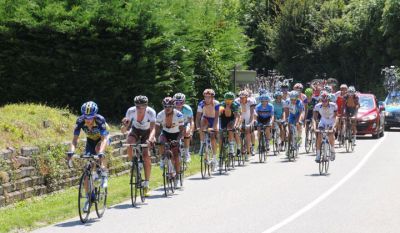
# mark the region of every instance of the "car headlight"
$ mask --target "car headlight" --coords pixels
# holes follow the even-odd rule
[[[389,117],[393,115],[393,113],[391,112],[386,111],[385,114],[386,117]]]
[[[367,116],[362,118],[363,121],[367,121],[376,119],[377,115],[375,114],[371,114]]]

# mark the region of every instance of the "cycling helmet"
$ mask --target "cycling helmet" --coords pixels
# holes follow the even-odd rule
[[[307,97],[311,97],[313,95],[313,91],[312,88],[308,88],[305,90],[305,94]]]
[[[91,119],[96,115],[98,111],[98,107],[96,103],[92,101],[91,101],[84,103],[81,107],[81,112],[83,116],[84,114],[85,119]]]
[[[324,102],[328,101],[329,95],[329,93],[328,92],[324,90],[325,91],[321,91],[319,98]]]
[[[297,99],[299,95],[298,91],[292,91],[288,93],[290,94],[289,95],[290,99]]]
[[[173,97],[174,100],[177,101],[181,101],[181,102],[185,101],[185,95],[182,93],[176,93]]]
[[[162,104],[164,107],[169,106],[173,106],[175,102],[176,101],[172,98],[170,97],[165,97],[162,102]]]
[[[347,91],[348,87],[346,84],[345,84],[341,84],[340,89],[345,88]]]
[[[283,95],[284,94],[280,91],[276,91],[273,96],[275,99],[280,96],[282,97]]]
[[[300,83],[296,83],[293,88],[296,89],[303,89],[303,85]]]
[[[354,86],[350,86],[348,89],[348,93],[353,95],[353,93],[354,95],[356,91]]]
[[[231,100],[235,99],[235,94],[232,92],[228,92],[224,94],[224,98],[225,100],[229,99],[233,99]]]
[[[136,105],[147,105],[148,103],[148,98],[146,96],[138,95],[140,96],[136,96],[134,99],[135,106]]]
[[[248,97],[249,95],[247,91],[245,90],[243,90],[239,92],[239,97]]]
[[[205,89],[203,93],[203,96],[215,96],[215,91],[212,89]]]
[[[259,101],[262,101],[260,102],[265,101],[270,101],[271,100],[269,95],[268,94],[264,94],[260,96],[259,97]]]
[[[288,82],[284,82],[281,84],[281,88],[289,88],[289,86]]]
[[[333,92],[332,91],[332,87],[328,85],[326,85],[325,87],[324,85],[324,90],[328,92],[329,93]]]

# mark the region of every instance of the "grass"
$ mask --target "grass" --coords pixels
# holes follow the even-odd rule
[[[19,202],[13,205],[0,209],[0,232],[23,232],[55,223],[78,215],[77,210],[77,193],[78,191],[76,187],[72,187],[65,190],[40,197],[37,197]],[[130,199],[129,175],[128,174],[117,177],[111,177],[109,180],[109,187],[108,206],[110,206],[124,201]],[[161,171],[158,166],[153,165],[152,170],[152,175],[150,184],[150,188],[154,189],[162,185],[162,178]],[[200,156],[192,156],[192,161],[185,174],[187,176],[192,175],[200,171]],[[96,217],[93,212],[90,217]],[[104,217],[107,218],[107,210]]]
[[[49,144],[63,142],[72,139],[72,134],[75,123],[77,117],[67,109],[54,108],[38,104],[11,104],[0,107],[0,149],[8,147],[20,148],[20,146]],[[49,127],[44,127],[44,122],[49,122]]]

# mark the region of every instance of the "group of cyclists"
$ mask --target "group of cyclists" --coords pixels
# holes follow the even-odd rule
[[[179,173],[180,166],[179,149],[183,148],[186,163],[191,162],[190,145],[194,132],[199,131],[201,143],[204,139],[204,132],[210,129],[213,133],[211,138],[212,158],[207,159],[217,167],[218,143],[221,139],[216,132],[223,130],[228,130],[229,154],[235,156],[244,155],[246,160],[255,155],[256,134],[260,138],[260,131],[265,129],[267,151],[270,151],[271,128],[276,123],[280,130],[280,144],[278,150],[283,150],[291,131],[286,129],[292,125],[297,131],[295,140],[300,147],[302,139],[302,129],[310,124],[316,132],[316,162],[320,162],[321,144],[321,136],[317,129],[330,128],[342,133],[344,124],[340,124],[348,117],[353,121],[352,134],[355,139],[356,132],[356,124],[355,117],[360,104],[354,87],[342,84],[339,91],[334,92],[334,87],[327,85],[323,86],[311,84],[304,92],[302,83],[296,83],[290,92],[289,83],[283,83],[279,90],[271,93],[264,89],[260,89],[257,97],[249,90],[241,90],[237,96],[232,92],[228,92],[223,95],[223,101],[219,102],[213,89],[206,89],[203,93],[204,99],[199,102],[195,118],[191,107],[185,103],[186,99],[184,94],[178,93],[171,97],[165,97],[162,102],[163,110],[158,113],[149,105],[149,99],[145,96],[139,95],[134,98],[134,106],[130,107],[121,122],[121,132],[127,134],[127,144],[149,144],[143,150],[144,172],[144,188],[145,196],[149,196],[149,183],[151,176],[151,161],[149,149],[159,142],[159,154],[162,155],[164,151],[163,143],[170,141],[179,141],[183,146],[176,145],[171,149],[173,153],[172,159],[176,172]],[[107,171],[104,161],[104,154],[109,134],[106,121],[98,112],[98,107],[96,103],[90,101],[83,104],[81,108],[82,115],[77,119],[73,138],[67,158],[68,164],[72,166],[71,159],[74,154],[81,129],[87,134],[85,153],[99,156],[102,173],[102,186],[107,188]],[[332,131],[329,135],[329,142],[331,146],[331,160],[335,160],[335,135]],[[132,162],[133,152],[128,147],[128,159]],[[240,133],[245,135],[244,141],[239,137]],[[159,166],[164,167],[162,158]],[[86,204],[82,211],[88,210]]]

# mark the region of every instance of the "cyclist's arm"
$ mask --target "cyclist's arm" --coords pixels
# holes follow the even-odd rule
[[[73,138],[72,143],[70,145],[70,150],[68,151],[73,152],[74,152],[76,148],[79,136],[80,135],[74,135]]]
[[[125,118],[127,117],[123,118],[121,122],[122,122],[121,131],[122,133],[126,133],[129,129],[131,125],[131,121],[127,118]]]
[[[108,135],[102,135],[100,141],[100,145],[99,152],[97,153],[101,154],[99,153],[104,153],[105,149],[107,145],[107,141]]]
[[[213,125],[214,130],[218,131],[216,130],[218,130],[217,125],[218,127],[219,111],[219,102],[215,108],[215,112],[214,119],[215,119]]]
[[[156,131],[155,127],[156,129],[155,124],[156,126],[155,122],[150,122],[150,130],[149,139],[151,142],[155,142]]]
[[[234,123],[234,128],[239,128],[240,126],[240,118],[241,114],[239,112],[235,112],[233,113],[234,115],[234,120],[235,118]]]
[[[197,112],[196,115],[196,127],[197,129],[201,128],[201,122],[202,112]]]
[[[255,120],[255,113],[254,115],[255,111],[255,105],[252,105],[250,108],[250,124],[254,124],[253,123]]]
[[[317,129],[316,124],[316,123],[318,119],[318,111],[315,111],[314,109],[313,113],[313,117],[312,122],[314,130],[316,130]]]

